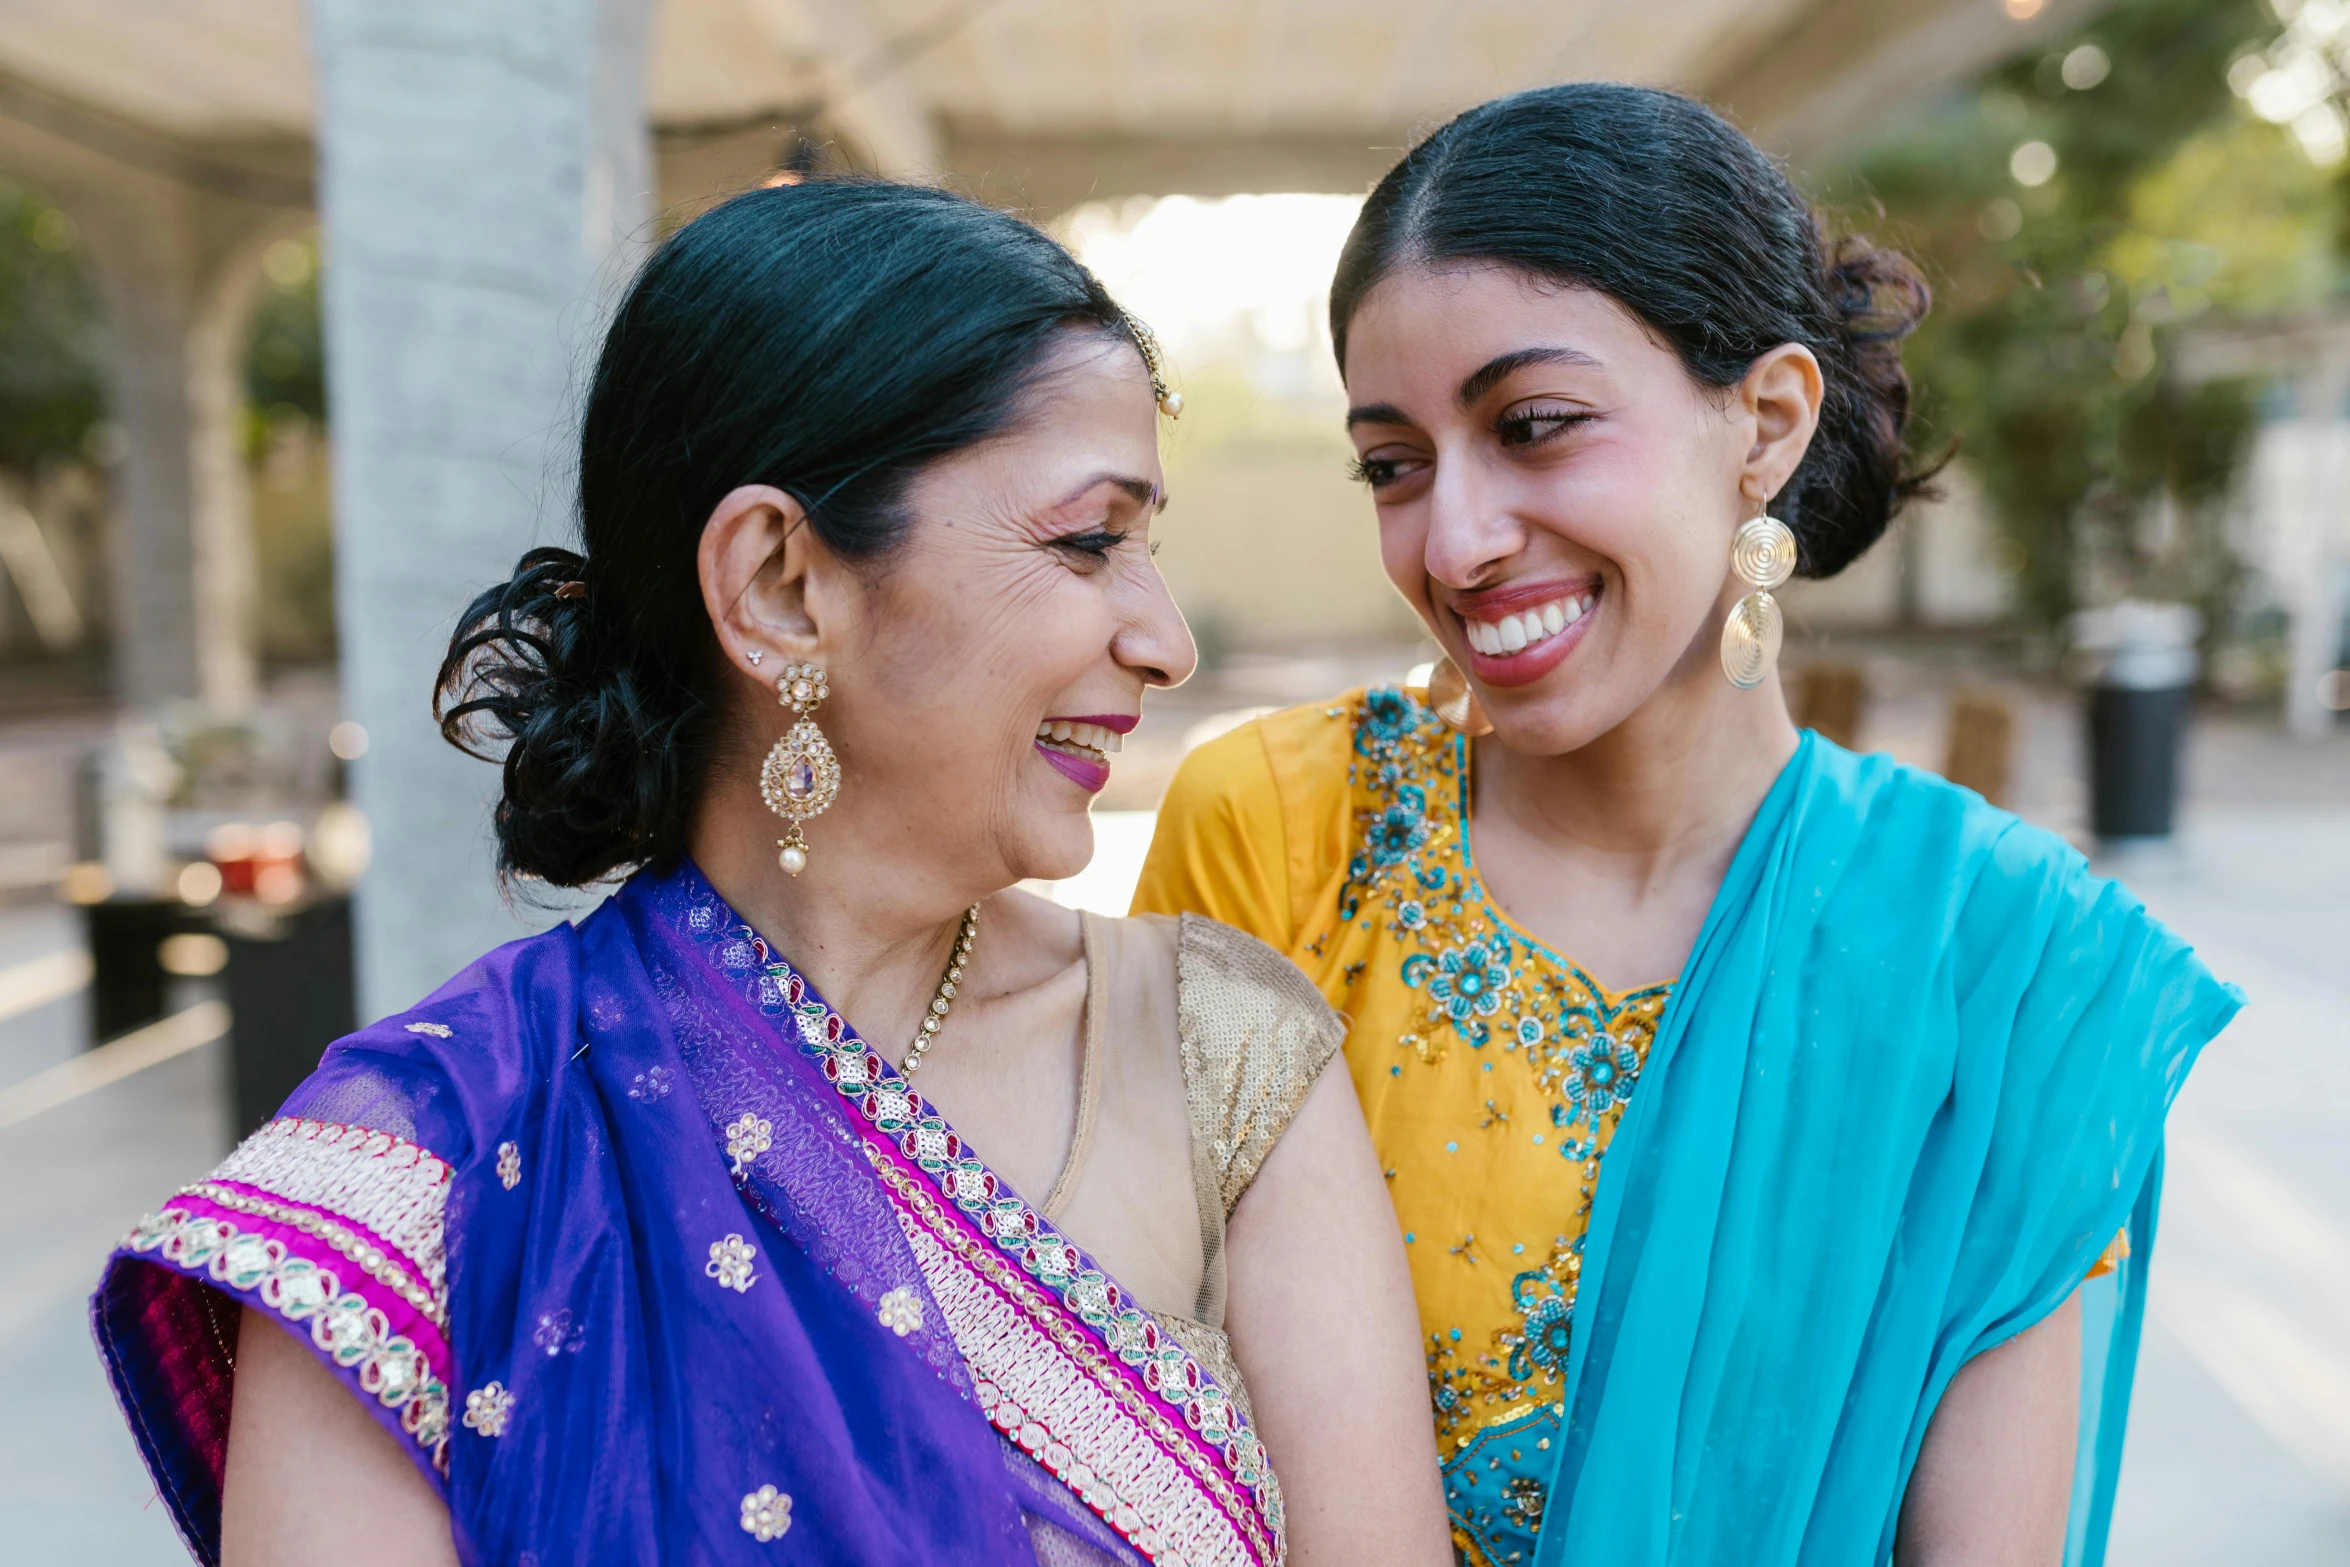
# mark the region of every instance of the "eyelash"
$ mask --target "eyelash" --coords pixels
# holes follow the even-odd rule
[[[1076,551],[1097,560],[1106,560],[1112,550],[1125,543],[1130,536],[1129,532],[1103,528],[1096,528],[1063,536],[1052,541],[1055,546]],[[1149,554],[1156,555],[1159,541],[1152,541],[1148,547]]]
[[[1498,419],[1493,428],[1505,447],[1528,447],[1541,445],[1568,429],[1586,423],[1595,416],[1587,413],[1550,412],[1522,412]],[[1393,481],[1397,459],[1355,459],[1348,464],[1347,474],[1355,482],[1377,489]]]
[[[1526,411],[1507,416],[1497,421],[1494,428],[1505,446],[1531,446],[1541,444],[1570,428],[1587,422],[1593,415],[1585,413]],[[1542,435],[1535,435],[1535,429],[1545,426],[1550,427]]]

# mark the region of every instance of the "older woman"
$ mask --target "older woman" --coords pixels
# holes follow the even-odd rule
[[[1908,392],[1896,349],[1926,301],[1908,265],[1855,239],[1829,244],[1782,173],[1716,115],[1661,92],[1592,84],[1532,92],[1475,108],[1416,147],[1372,192],[1338,267],[1330,318],[1386,569],[1447,654],[1428,691],[1371,690],[1263,719],[1194,753],[1168,799],[1136,907],[1213,914],[1288,952],[1350,1018],[1346,1050],[1411,1255],[1456,1543],[1475,1564],[2048,1564],[2100,1555],[2132,1362],[2167,1105],[2192,1061],[2237,1005],[2179,941],[2060,842],[1931,777],[1796,732],[1775,675],[1781,581],[1837,572],[1874,541],[1914,482],[1901,471]],[[2127,1220],[2138,1254],[2089,1304],[2092,1376],[2083,1399],[2080,1289]]]
[[[1151,342],[1064,251],[1026,224],[934,190],[823,181],[745,196],[684,227],[650,261],[611,326],[585,413],[581,553],[539,549],[468,610],[443,672],[445,730],[462,745],[505,749],[497,834],[508,873],[578,887],[642,866],[593,916],[492,953],[411,1010],[339,1042],[277,1120],[137,1228],[93,1304],[102,1349],[159,1487],[206,1562],[1230,1563],[1443,1560],[1444,1532],[1403,1256],[1347,1074],[1324,1071],[1341,1027],[1302,977],[1263,945],[1204,919],[1085,920],[1010,888],[1087,862],[1090,804],[1147,688],[1181,681],[1195,657],[1145,546],[1162,495]]]

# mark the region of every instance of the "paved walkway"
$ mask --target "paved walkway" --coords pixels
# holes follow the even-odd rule
[[[2197,732],[2190,811],[2177,863],[2131,868],[2127,879],[2253,1002],[2204,1059],[2178,1103],[2146,1344],[2110,1561],[2117,1567],[2350,1567],[2350,741],[2297,749],[2258,724],[2207,723]],[[0,1379],[11,1417],[0,1424],[0,1557],[13,1567],[166,1564],[185,1560],[137,1462],[89,1346],[82,1301],[105,1250],[154,1200],[205,1169],[226,1147],[224,1060],[217,1045],[178,1058],[0,1133],[0,1189],[17,1197],[0,1214]],[[2059,830],[2076,830],[2080,796],[2073,722],[2061,701],[2028,699],[2019,806]],[[0,1087],[67,1057],[80,1046],[86,998],[77,995],[0,1017]],[[70,911],[0,907],[0,999],[10,972],[78,943]],[[1938,713],[1930,685],[1894,692],[1872,721],[1871,741],[1928,762]],[[1111,859],[1131,860],[1148,823],[1137,815],[1115,823]],[[1122,897],[1097,874],[1071,894],[1113,907]],[[1272,689],[1242,701],[1296,699]]]

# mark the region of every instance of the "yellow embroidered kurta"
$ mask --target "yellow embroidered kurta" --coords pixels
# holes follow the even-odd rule
[[[1387,1175],[1412,1266],[1456,1537],[1474,1557],[1506,1564],[1538,1528],[1557,1419],[1580,1252],[1599,1164],[1631,1094],[1668,993],[1665,986],[1615,994],[1514,925],[1484,894],[1466,825],[1469,748],[1403,692],[1377,690],[1259,720],[1194,751],[1171,788],[1134,906],[1139,911],[1193,910],[1241,927],[1292,957],[1350,1022],[1346,1056]]]
[[[1345,1052],[1404,1233],[1420,1312],[1445,1486],[1456,1542],[1469,1561],[1502,1567],[1531,1557],[1551,1473],[1581,1249],[1602,1159],[1634,1091],[1671,987],[1615,992],[1514,924],[1489,898],[1477,873],[1468,814],[1471,748],[1409,692],[1377,688],[1259,719],[1193,751],[1171,786],[1135,899],[1135,912],[1199,912],[1251,932],[1298,963],[1349,1022]]]

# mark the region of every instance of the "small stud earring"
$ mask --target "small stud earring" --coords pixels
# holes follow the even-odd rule
[[[764,653],[762,649],[754,647],[746,650],[746,656],[749,662],[755,667],[759,666],[763,659]]]

